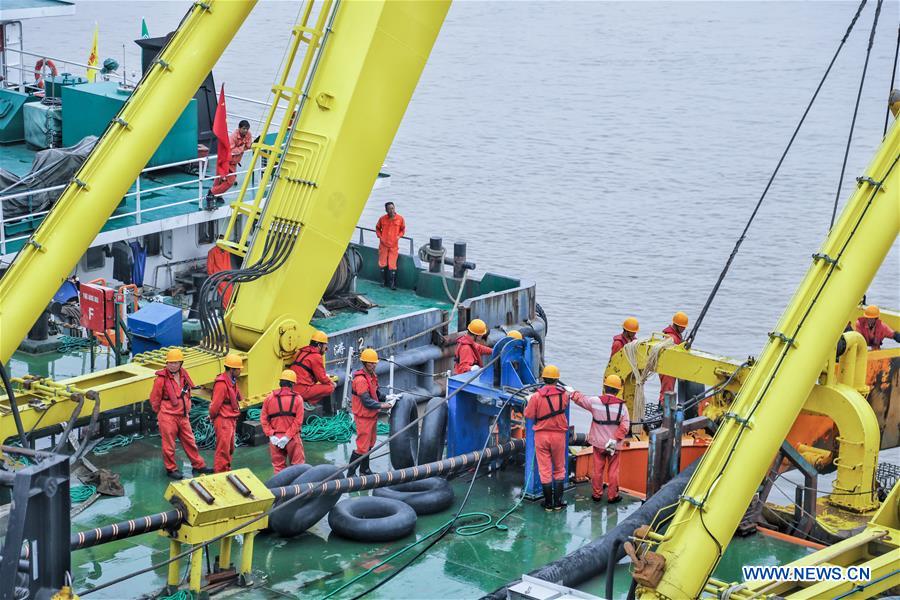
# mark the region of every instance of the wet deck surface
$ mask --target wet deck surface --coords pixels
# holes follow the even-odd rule
[[[447,535],[407,569],[368,596],[376,598],[474,598],[491,591],[529,571],[574,550],[608,531],[640,505],[638,501],[629,499],[615,506],[591,502],[589,484],[582,484],[567,493],[568,510],[547,514],[536,504],[525,502],[505,520],[508,530],[492,530],[473,536]],[[258,537],[253,564],[257,586],[227,593],[242,598],[323,597],[399,549],[445,523],[460,504],[471,476],[466,474],[453,482],[457,497],[452,511],[419,518],[414,536],[388,544],[367,544],[344,540],[332,534],[325,518],[300,537],[284,540],[268,533]],[[94,463],[120,473],[127,494],[121,498],[102,498],[73,519],[73,532],[124,519],[168,509],[162,496],[168,481],[163,475],[157,437],[149,437],[106,455],[93,457]],[[74,586],[79,591],[167,559],[167,539],[157,534],[149,534],[73,553]],[[733,542],[716,572],[718,579],[739,580],[741,564],[787,564],[810,550],[758,535]],[[521,492],[521,474],[512,468],[477,480],[465,511],[481,511],[499,517],[516,502]],[[166,570],[162,567],[91,595],[96,598],[121,598],[155,594],[164,587]],[[237,448],[233,467],[249,467],[264,480],[272,474],[266,447]],[[323,442],[306,444],[307,461],[313,464],[325,462],[342,463],[349,459],[350,445]],[[404,564],[419,547],[344,590],[334,597],[347,598],[355,596]],[[617,569],[615,598],[625,598],[629,581],[624,564]],[[581,586],[584,591],[602,596],[605,581],[601,576]],[[387,458],[383,456],[373,461],[373,468],[387,469]],[[212,452],[202,452],[209,461]]]

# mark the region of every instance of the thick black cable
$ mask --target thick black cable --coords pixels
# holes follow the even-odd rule
[[[764,189],[750,217],[725,264],[698,317],[685,341],[685,348],[690,349],[704,318],[745,238],[748,231],[758,211],[798,134],[829,74],[856,23],[867,0],[861,1],[842,39],[806,108]]]
[[[836,215],[850,150],[862,94],[866,77],[868,66],[876,32],[883,0],[877,0],[872,26],[870,33],[866,54],[851,123],[844,154],[841,171],[834,200],[829,230],[833,227]]]
[[[889,98],[894,89],[898,62],[898,56],[900,56],[900,26],[898,26],[898,32],[895,53],[891,75],[891,82],[889,92]],[[884,128],[883,135],[886,135],[891,112],[890,101],[889,101],[885,116]]]
[[[121,576],[78,593],[79,596],[84,596],[118,584],[191,555],[197,549],[206,547],[225,537],[233,535],[248,526],[306,497],[310,493],[306,491],[298,494],[246,521],[239,525],[219,534],[208,541],[196,545],[174,556],[162,561]],[[338,469],[331,475],[318,483],[324,483],[336,479],[346,469],[357,465],[376,451],[389,444],[391,440],[422,421],[425,417],[442,406],[458,393],[481,376],[482,372],[478,371],[464,381],[461,387],[448,394],[442,403],[437,404],[380,443],[378,443],[366,453]],[[494,358],[482,367],[487,368],[498,361],[502,357],[502,353]]]
[[[20,442],[24,448],[32,449],[30,440],[24,429],[19,412],[14,393],[13,387],[10,381],[5,365],[0,362],[0,377],[5,388],[7,399],[10,405]]]

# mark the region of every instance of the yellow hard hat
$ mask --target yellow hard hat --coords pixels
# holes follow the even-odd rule
[[[476,318],[471,321],[468,326],[468,331],[473,334],[479,336],[487,334],[487,327],[484,321]]]
[[[613,388],[617,390],[621,390],[623,386],[621,378],[615,374],[611,374],[605,377],[604,383],[604,387]]]
[[[636,317],[627,317],[624,321],[622,326],[624,330],[633,333],[637,333],[639,330],[639,323]]]
[[[184,356],[183,351],[179,348],[173,348],[167,351],[166,358],[166,362],[184,362]]]
[[[286,369],[282,371],[279,379],[288,381],[292,383],[296,383],[297,379],[296,373],[290,369]]]
[[[522,334],[518,331],[517,330],[513,330],[507,333],[507,337],[513,338],[518,340],[522,340],[523,338]]]
[[[379,360],[377,353],[373,348],[364,349],[360,355],[360,361],[364,363],[377,363]]]
[[[547,379],[547,378],[554,379],[560,379],[560,372],[557,366],[549,364],[543,368],[542,373],[542,378]]]
[[[682,327],[687,327],[689,320],[687,314],[681,311],[677,311],[672,319],[672,324]]]
[[[328,340],[328,336],[323,332],[318,330],[313,333],[311,337],[311,341],[324,344],[327,344]]]
[[[880,314],[880,310],[878,306],[874,305],[870,305],[865,308],[864,315],[867,318],[879,318]]]
[[[224,367],[230,368],[241,369],[243,365],[241,356],[233,353],[229,353],[224,360]]]

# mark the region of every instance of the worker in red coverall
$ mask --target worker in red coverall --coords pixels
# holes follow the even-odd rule
[[[241,120],[237,129],[232,132],[229,137],[230,147],[230,152],[228,172],[228,176],[216,178],[210,191],[213,195],[218,196],[226,192],[235,184],[237,167],[240,165],[244,152],[250,149],[252,145],[253,139],[250,133],[250,123],[246,120]],[[226,160],[223,156],[219,160]]]
[[[405,235],[406,228],[404,218],[396,212],[394,202],[386,202],[385,207],[386,214],[380,217],[375,227],[376,234],[379,239],[379,266],[382,270],[383,286],[387,287],[389,285],[391,289],[396,289],[397,275],[397,261],[399,253],[399,239]]]
[[[563,501],[563,490],[565,482],[567,453],[566,444],[566,435],[568,428],[567,410],[571,393],[559,385],[559,369],[553,365],[546,365],[542,372],[543,386],[529,398],[524,411],[525,418],[533,421],[534,439],[535,450],[544,498],[543,506],[546,511],[558,511],[566,507],[567,503]]]
[[[290,367],[297,377],[297,383],[294,387],[294,391],[300,394],[307,403],[314,404],[319,402],[324,398],[330,396],[336,386],[326,373],[324,365],[324,356],[328,338],[323,331],[315,331],[311,337],[310,344],[299,349]]]
[[[688,317],[685,312],[677,311],[672,319],[672,323],[663,330],[663,334],[671,338],[675,345],[679,345],[683,343],[683,334],[689,322]],[[676,383],[676,378],[668,375],[659,374],[660,384],[660,392],[658,400],[660,404],[662,404],[666,393],[674,391]]]
[[[231,254],[216,244],[209,251],[207,255],[207,272],[209,276],[222,271],[231,270]],[[223,302],[223,308],[227,308],[233,291],[233,284],[224,281],[218,284],[217,288]],[[218,240],[220,241],[224,239],[224,235],[219,235]]]
[[[368,454],[375,444],[377,431],[377,417],[380,410],[386,410],[390,408],[398,397],[397,395],[386,395],[378,388],[378,379],[375,371],[379,359],[375,350],[370,348],[361,351],[360,358],[363,367],[352,375],[352,412],[354,419],[357,433],[356,448],[351,454],[347,477],[354,476],[358,466],[360,475],[371,475],[370,458]],[[353,463],[362,456],[364,458],[357,464]]]
[[[174,348],[167,352],[165,368],[156,372],[156,376],[149,399],[152,409],[157,415],[158,425],[161,438],[164,467],[169,478],[177,480],[184,478],[182,472],[178,469],[175,459],[175,441],[178,437],[193,468],[193,476],[212,473],[199,453],[189,419],[189,414],[191,407],[191,391],[194,386],[189,374],[183,367],[184,355],[180,349]]]
[[[211,402],[209,406],[209,415],[215,431],[216,441],[214,464],[214,472],[219,473],[231,470],[231,462],[235,444],[236,425],[241,413],[240,408],[241,395],[236,383],[242,368],[242,358],[236,354],[227,354],[224,360],[225,371],[214,380]]]
[[[296,374],[288,368],[281,373],[278,390],[272,391],[263,402],[260,421],[264,432],[269,438],[269,447],[274,473],[277,474],[289,465],[302,464],[306,461],[301,436],[300,437],[304,416],[304,399],[292,389],[296,381]]]
[[[900,332],[896,332],[892,329],[880,319],[880,310],[878,306],[874,305],[868,305],[864,312],[864,316],[859,318],[855,324],[855,330],[861,334],[865,339],[867,344],[871,350],[879,350],[885,339],[892,339],[896,342],[900,342]]]
[[[639,330],[639,321],[634,317],[627,317],[623,323],[623,329],[622,333],[616,335],[613,339],[610,358],[618,352],[628,343],[634,340]]]
[[[620,444],[628,434],[630,426],[629,413],[623,400],[617,395],[622,390],[622,379],[618,376],[613,374],[606,377],[604,383],[604,393],[598,397],[589,397],[575,391],[571,400],[591,413],[592,421],[587,440],[593,448],[592,499],[599,503],[603,497],[603,487],[607,487],[608,503],[612,504],[621,501],[619,494],[619,456]],[[603,479],[605,470],[607,477]]]
[[[455,355],[456,365],[454,372],[458,374],[469,372],[473,367],[480,368],[483,366],[483,356],[492,354],[491,348],[478,342],[478,340],[486,337],[488,329],[484,321],[480,319],[473,319],[468,326],[468,334],[464,334],[457,339],[457,346]]]

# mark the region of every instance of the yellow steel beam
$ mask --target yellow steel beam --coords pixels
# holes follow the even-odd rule
[[[27,243],[0,282],[0,362],[6,363],[122,199],[254,6],[256,0],[208,0],[193,5],[185,19],[68,186],[62,193],[56,205]]]
[[[732,405],[733,418],[726,418],[680,499],[665,540],[656,549],[665,561],[665,572],[655,588],[641,587],[641,598],[691,598],[699,596],[722,555],[759,484],[832,353],[849,315],[868,287],[900,231],[900,129],[895,122],[818,253],[762,353]]]

